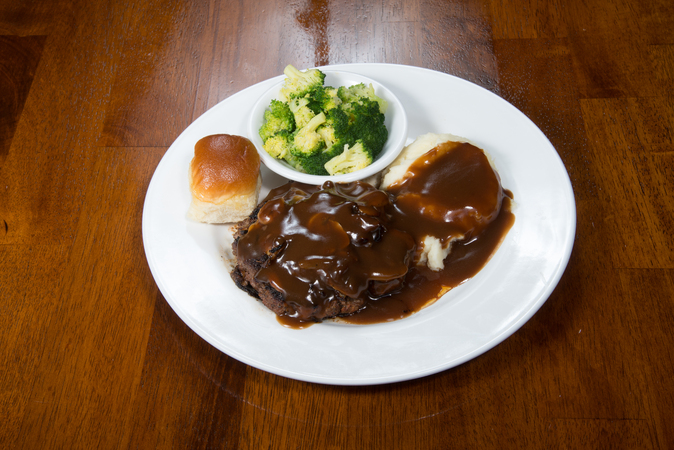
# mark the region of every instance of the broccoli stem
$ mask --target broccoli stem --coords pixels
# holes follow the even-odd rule
[[[291,65],[287,65],[285,69],[284,68],[284,73],[287,77],[295,79],[300,79],[298,78],[302,77],[302,72],[298,70],[298,69]]]

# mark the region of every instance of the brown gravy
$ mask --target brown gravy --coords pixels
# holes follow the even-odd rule
[[[512,194],[502,188],[499,177],[482,151],[474,145],[449,142],[438,146],[413,163],[404,179],[391,185],[386,193],[359,182],[317,187],[291,183],[273,190],[257,216],[261,225],[273,224],[251,245],[239,250],[254,258],[256,248],[270,248],[273,243],[259,240],[275,240],[275,245],[291,240],[302,245],[292,245],[292,252],[286,251],[279,262],[261,270],[256,278],[270,283],[284,294],[298,312],[295,316],[278,316],[279,323],[294,328],[304,328],[310,324],[301,319],[303,310],[334,299],[330,289],[317,289],[316,286],[338,286],[339,290],[363,299],[360,311],[338,320],[356,324],[380,323],[404,318],[434,302],[445,293],[478,273],[494,253],[514,223],[511,205]],[[414,264],[420,253],[420,243],[427,234],[444,242],[453,241],[451,253],[444,261],[444,269],[436,271]],[[362,214],[353,215],[354,203]],[[285,215],[284,220],[273,221],[277,215]],[[319,266],[326,270],[315,271]]]
[[[411,267],[406,277],[405,286],[401,291],[390,296],[374,301],[367,301],[364,307],[356,314],[338,320],[356,324],[369,324],[397,320],[408,316],[433,303],[448,291],[476,275],[485,265],[499,246],[505,236],[514,223],[515,216],[510,212],[511,197],[505,196],[502,209],[496,218],[482,233],[478,238],[470,242],[456,242],[451,252],[444,262],[444,268],[436,273],[424,266],[417,266]]]
[[[386,208],[390,205],[388,195],[368,184],[359,182],[339,184],[327,182],[321,187],[290,183],[272,191],[257,214],[258,220],[238,242],[238,256],[244,260],[267,260],[266,264],[257,271],[255,277],[258,281],[269,284],[282,293],[286,304],[295,312],[289,318],[303,320],[314,317],[321,318],[332,302],[347,297],[360,300],[359,308],[364,299],[379,298],[400,290],[416,247],[414,239],[406,232],[390,227]],[[264,255],[272,253],[271,258],[266,259]]]
[[[503,189],[499,178],[482,150],[468,143],[447,142],[433,149],[413,163],[404,179],[389,186],[388,191],[392,198],[391,225],[412,234],[418,244],[427,235],[434,236],[444,243],[451,239],[459,239],[453,242],[451,252],[444,261],[444,269],[436,272],[424,266],[412,266],[407,274],[403,289],[387,297],[368,302],[358,313],[340,320],[357,324],[375,323],[395,320],[406,317],[432,303],[448,291],[476,275],[488,261],[514,223],[514,216],[511,211],[512,193]]]

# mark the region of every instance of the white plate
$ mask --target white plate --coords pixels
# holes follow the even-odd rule
[[[360,73],[381,82],[399,97],[409,116],[409,140],[427,132],[450,133],[468,138],[491,154],[505,187],[514,193],[516,221],[497,253],[477,276],[446,294],[442,299],[411,317],[394,322],[361,326],[333,323],[318,324],[299,331],[280,326],[271,312],[233,285],[223,261],[231,242],[230,227],[190,223],[185,217],[190,198],[186,172],[197,140],[207,135],[221,133],[247,135],[248,112],[260,95],[280,80],[280,76],[249,87],[216,105],[190,125],[176,140],[160,162],[148,188],[143,215],[143,239],[149,266],[164,297],[185,323],[210,344],[246,364],[285,377],[326,384],[363,385],[403,381],[429,375],[463,363],[487,351],[515,332],[539,309],[556,286],[568,262],[574,239],[576,219],[574,197],[568,175],[556,151],[540,130],[517,109],[493,93],[461,79],[422,68],[383,64],[330,65],[331,69]],[[273,173],[263,170],[265,192],[285,181]]]

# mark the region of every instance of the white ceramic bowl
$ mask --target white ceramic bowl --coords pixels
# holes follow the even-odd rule
[[[387,101],[388,107],[385,116],[385,122],[389,135],[384,147],[373,163],[365,168],[348,174],[333,176],[321,176],[308,174],[297,171],[284,161],[275,159],[264,150],[262,140],[259,135],[259,130],[264,121],[264,113],[270,104],[272,99],[279,99],[278,94],[285,78],[267,91],[259,98],[253,108],[249,123],[249,139],[254,143],[263,162],[267,168],[285,178],[309,184],[320,185],[329,180],[337,182],[348,182],[363,179],[382,171],[396,158],[406,143],[408,131],[408,120],[404,109],[398,98],[387,88],[374,80],[358,74],[338,70],[320,69],[326,75],[324,85],[333,87],[348,86],[363,83],[367,85],[372,84],[376,95]]]

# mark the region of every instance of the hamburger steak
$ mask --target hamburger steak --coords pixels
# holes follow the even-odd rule
[[[368,301],[387,296],[400,291],[416,250],[414,238],[406,232],[391,227],[387,208],[391,205],[388,195],[366,183],[358,182],[338,184],[327,182],[322,186],[312,186],[295,182],[290,182],[271,191],[264,201],[245,219],[237,225],[234,236],[233,249],[237,264],[232,273],[232,277],[237,286],[259,300],[279,316],[287,316],[300,321],[319,321],[332,317],[350,315],[360,310]]]

